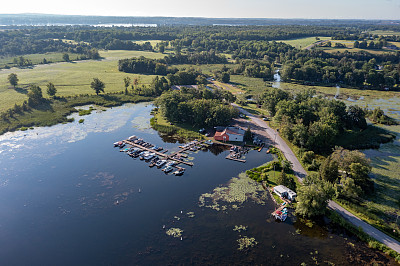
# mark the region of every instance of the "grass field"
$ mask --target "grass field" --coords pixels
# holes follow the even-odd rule
[[[364,51],[373,54],[378,54],[391,53],[394,51],[392,50],[374,50],[368,49],[350,48],[345,48],[323,47],[317,48],[323,50],[327,53],[344,52],[346,51],[354,53],[361,51]]]
[[[400,32],[391,31],[387,31],[377,30],[375,31],[370,31],[369,33],[376,35],[381,35],[386,36],[391,35],[400,36]]]
[[[231,77],[230,82],[239,88],[245,91],[249,94],[256,94],[261,93],[267,88],[268,88],[269,83],[263,81],[263,79],[259,78],[255,78],[247,77],[240,75],[231,75]]]
[[[142,56],[150,58],[163,58],[165,55],[158,53],[138,51],[122,51],[114,50],[112,51],[101,51],[100,55],[105,59],[101,60],[91,60],[67,63],[67,62],[45,65],[39,65],[32,68],[24,68],[26,69],[14,68],[0,71],[0,112],[12,107],[15,103],[20,103],[27,99],[26,94],[26,87],[32,83],[39,85],[45,93],[46,85],[49,82],[54,83],[57,89],[57,95],[62,96],[67,96],[81,94],[93,94],[94,92],[90,87],[91,80],[96,77],[99,78],[106,84],[105,91],[108,92],[120,91],[124,89],[123,78],[128,76],[132,78],[139,77],[141,85],[150,83],[154,76],[150,75],[136,75],[119,72],[117,64],[119,59]],[[19,80],[19,84],[16,89],[11,88],[7,80],[7,76],[11,73],[17,73]]]
[[[62,57],[63,53],[46,53],[42,54],[35,54],[23,55],[24,58],[32,61],[32,64],[39,64],[43,61],[44,57],[48,62],[62,62],[64,61]],[[0,57],[0,66],[7,65],[7,64],[11,65],[15,64],[13,62],[14,58],[19,58],[19,56],[15,56],[13,57]],[[80,54],[73,54],[69,53],[70,59],[73,60],[78,56],[80,56]]]
[[[303,38],[288,40],[277,40],[277,42],[283,42],[292,46],[299,49],[303,49],[316,42],[318,42],[318,40],[316,40],[316,37],[306,37],[308,38]],[[329,40],[332,38],[328,37],[317,37],[321,40]]]

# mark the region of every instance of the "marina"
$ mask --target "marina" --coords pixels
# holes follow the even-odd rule
[[[130,156],[135,158],[139,157],[139,159],[150,163],[149,167],[157,166],[157,168],[162,168],[163,173],[168,173],[172,172],[174,175],[179,176],[184,174],[186,169],[177,165],[182,164],[189,166],[195,165],[191,162],[186,161],[183,159],[188,157],[187,152],[192,151],[193,152],[206,147],[213,143],[198,141],[200,140],[194,140],[186,144],[179,146],[179,150],[170,154],[167,154],[168,150],[167,150],[144,141],[144,140],[135,136],[132,136],[125,140],[119,141],[114,143],[114,147],[119,147],[121,152],[125,152]],[[124,149],[125,145],[129,145],[130,147]]]

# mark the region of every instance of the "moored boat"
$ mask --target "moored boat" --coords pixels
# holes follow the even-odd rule
[[[172,171],[173,169],[173,167],[171,166],[167,166],[161,170],[164,171],[166,173],[168,173]]]

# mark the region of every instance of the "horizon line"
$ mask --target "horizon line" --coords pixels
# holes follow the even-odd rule
[[[12,15],[16,16],[21,15],[55,16],[70,16],[93,17],[110,17],[133,18],[186,18],[209,19],[241,19],[252,20],[250,19],[259,20],[267,20],[271,19],[286,20],[344,20],[342,21],[349,20],[376,21],[399,21],[400,23],[400,19],[393,19],[371,18],[303,18],[299,17],[295,18],[269,17],[263,17],[265,18],[259,17],[217,17],[195,16],[166,16],[154,15],[140,16],[118,15],[93,15],[71,14],[65,14],[43,13],[32,13],[26,12],[24,13],[0,13],[0,15]]]

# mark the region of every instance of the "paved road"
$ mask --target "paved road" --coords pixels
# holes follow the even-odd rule
[[[261,133],[265,137],[272,143],[276,143],[275,146],[279,148],[283,153],[287,159],[292,162],[295,173],[301,183],[303,178],[306,176],[306,172],[292,151],[283,139],[280,137],[278,132],[267,125],[263,120],[241,108],[237,104],[232,104],[238,108],[239,108],[242,113],[247,115],[258,128],[257,133]],[[333,201],[328,201],[328,207],[338,213],[348,221],[354,225],[361,228],[369,235],[380,242],[397,252],[400,253],[400,242],[394,239],[370,225],[354,215]]]
[[[248,112],[242,108],[235,104],[232,104],[241,110],[239,111],[241,112],[249,117],[252,121],[258,128],[257,133],[261,134],[266,138],[275,146],[281,150],[284,155],[293,165],[293,169],[296,175],[300,180],[306,176],[306,172],[293,152],[283,139],[280,137],[278,132],[267,125],[267,123],[258,117]]]

